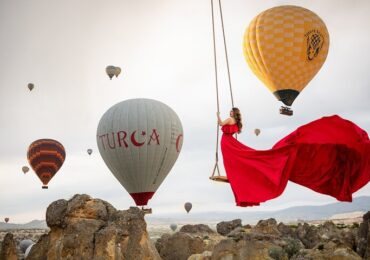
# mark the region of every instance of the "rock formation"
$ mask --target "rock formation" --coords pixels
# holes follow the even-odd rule
[[[239,227],[242,227],[242,220],[240,219],[234,219],[236,220],[228,221],[224,221],[217,224],[216,228],[218,233],[221,235],[225,236],[229,234],[230,232]]]
[[[18,256],[16,246],[16,244],[13,237],[13,234],[9,233],[8,232],[5,236],[3,241],[1,245],[0,254],[0,260],[18,260]]]
[[[50,260],[75,259],[103,260],[130,259],[161,259],[154,246],[149,239],[144,218],[144,213],[138,208],[133,207],[128,210],[118,211],[108,203],[102,200],[94,199],[87,195],[76,195],[69,200],[59,200],[52,203],[47,209],[46,218],[47,223],[50,228],[50,232],[42,236],[38,242],[33,246],[27,260],[35,260],[46,259]]]

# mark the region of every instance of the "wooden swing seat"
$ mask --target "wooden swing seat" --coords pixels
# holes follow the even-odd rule
[[[219,182],[228,183],[229,183],[229,181],[227,177],[225,176],[213,176],[209,177],[210,179],[210,180]]]

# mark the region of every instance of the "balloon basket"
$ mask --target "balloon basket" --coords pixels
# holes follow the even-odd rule
[[[281,112],[279,113],[283,115],[292,116],[293,114],[293,110],[290,109],[292,108],[282,106],[279,111]]]
[[[142,207],[141,209],[144,213],[145,214],[152,214],[152,209],[150,208],[146,208]]]
[[[42,189],[48,189],[48,186],[42,186]]]

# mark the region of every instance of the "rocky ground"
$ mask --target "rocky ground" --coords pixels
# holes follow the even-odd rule
[[[72,199],[55,201],[47,208],[46,219],[49,230],[19,230],[15,232],[0,231],[0,260],[12,260],[25,259],[18,242],[25,238],[30,238],[37,243],[32,248],[26,260],[65,260],[82,259],[90,260],[127,259],[202,260],[277,259],[312,260],[325,259],[331,260],[352,259],[370,259],[370,211],[364,215],[360,224],[352,224],[336,223],[329,221],[311,224],[306,223],[288,224],[279,223],[274,219],[261,220],[255,226],[245,225],[239,220],[221,222],[213,229],[206,225],[201,224],[180,226],[177,232],[163,230],[164,234],[159,232],[154,235],[159,239],[150,239],[143,213],[140,209],[134,207],[127,210],[119,211],[103,200],[95,199],[87,195],[75,195]]]

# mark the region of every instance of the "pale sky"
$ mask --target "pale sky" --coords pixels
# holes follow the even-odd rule
[[[290,206],[321,204],[335,202],[334,198],[316,193],[304,187],[289,183],[283,195],[256,208],[236,208],[230,186],[209,181],[214,162],[216,135],[216,100],[214,80],[210,0],[110,0],[106,1],[88,0],[0,0],[0,221],[7,215],[15,222],[25,222],[35,219],[44,219],[46,207],[56,199],[68,199],[76,193],[84,193],[106,200],[120,210],[134,205],[133,200],[109,171],[99,154],[95,138],[98,122],[105,111],[118,102],[132,98],[149,98],[161,101],[173,108],[180,118],[184,131],[184,145],[175,166],[149,203],[156,217],[171,212],[183,212],[183,204],[187,201],[193,202],[193,212],[274,210]],[[256,149],[267,149],[299,126],[324,116],[337,114],[356,123],[365,130],[370,131],[370,30],[370,2],[365,0],[351,1],[346,0],[298,1],[223,0],[223,10],[235,101],[243,115],[245,128],[238,140]],[[265,9],[284,4],[300,5],[317,13],[327,25],[330,36],[330,46],[327,60],[321,70],[294,102],[294,117],[281,116],[278,112],[280,104],[248,68],[242,53],[242,40],[245,29],[253,18]],[[27,163],[26,152],[30,143],[39,138],[54,138],[66,147],[67,157],[63,166],[49,184],[49,190],[42,190],[40,181],[32,171],[24,176],[20,168]],[[219,22],[217,26],[220,75],[221,116],[226,117],[231,106],[228,89]],[[123,72],[118,79],[109,80],[104,70],[107,65],[121,66]],[[370,183],[353,196],[370,195]],[[26,87],[29,82],[35,83],[35,89],[30,93]],[[253,128],[260,128],[262,132],[258,138],[253,135]],[[86,152],[87,148],[95,149],[90,157]]]

